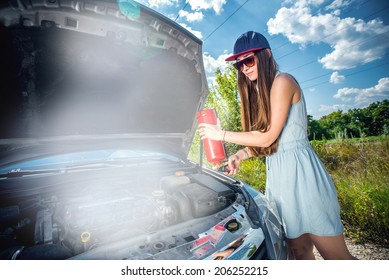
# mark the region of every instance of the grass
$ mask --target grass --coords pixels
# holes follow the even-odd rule
[[[242,162],[240,166],[239,171],[235,177],[247,183],[258,190],[263,193],[265,192],[266,178],[266,166],[264,161],[265,160],[261,159],[252,158]]]
[[[341,140],[329,142],[313,142],[312,144],[315,150],[327,168],[331,175],[337,188],[339,201],[341,208],[341,215],[346,228],[346,234],[351,238],[358,242],[371,241],[389,247],[389,137],[377,138],[363,139]]]
[[[345,231],[347,236],[357,242],[362,243],[369,241],[389,248],[389,137],[376,137],[374,138],[353,139],[322,141],[312,141],[311,144],[331,175],[337,188],[339,201],[341,209],[341,217],[345,226]],[[265,190],[266,175],[264,159],[251,159],[242,163],[239,172],[236,177],[248,183],[262,192]]]

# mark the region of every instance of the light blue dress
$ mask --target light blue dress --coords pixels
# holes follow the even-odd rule
[[[340,217],[340,210],[335,187],[331,178],[324,166],[308,142],[307,129],[307,117],[305,101],[302,93],[299,101],[291,106],[287,120],[279,139],[279,147],[276,153],[266,158],[267,177],[265,194],[270,200],[274,200],[285,228],[287,238],[296,238],[305,233],[310,233],[321,236],[337,236],[343,232],[343,227]]]

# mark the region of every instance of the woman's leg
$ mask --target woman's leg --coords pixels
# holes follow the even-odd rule
[[[315,258],[314,254],[313,253],[313,243],[309,235],[310,234],[303,234],[297,238],[289,239],[287,239],[288,246],[289,252],[289,259],[304,260],[314,260]]]
[[[309,236],[315,246],[323,258],[329,260],[346,260],[357,259],[351,255],[346,245],[343,234],[336,236],[320,236],[309,234]]]

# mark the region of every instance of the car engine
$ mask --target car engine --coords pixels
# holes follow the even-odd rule
[[[123,175],[108,175],[103,172],[98,179],[74,174],[59,175],[31,178],[36,188],[46,190],[35,195],[31,190],[28,196],[9,198],[7,203],[0,208],[0,259],[66,259],[83,253],[105,244],[112,243],[168,228],[185,221],[212,215],[232,204],[236,198],[235,193],[229,188],[220,182],[210,177],[200,173],[173,172],[167,175],[153,174],[146,176],[142,173],[137,176]],[[163,242],[153,242],[154,249],[163,249]]]

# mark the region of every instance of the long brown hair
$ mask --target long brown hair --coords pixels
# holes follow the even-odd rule
[[[258,72],[258,77],[256,81],[252,81],[246,77],[244,73],[238,70],[238,89],[241,101],[241,117],[242,127],[244,131],[252,131],[256,130],[261,132],[265,132],[269,130],[271,122],[270,90],[279,68],[278,67],[270,52],[265,49],[255,53]],[[278,144],[278,139],[268,147],[248,147],[253,156],[265,156],[273,154],[277,150]]]

